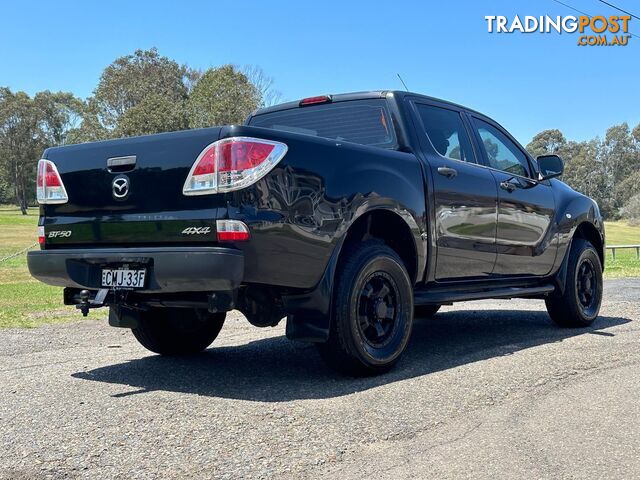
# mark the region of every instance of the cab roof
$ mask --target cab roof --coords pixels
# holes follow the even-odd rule
[[[365,91],[335,94],[324,94],[331,97],[331,103],[355,100],[382,98],[390,96],[401,100],[407,97],[417,97],[439,102],[439,103],[446,104],[482,115],[481,113],[459,104],[441,99],[417,93],[397,90],[375,90],[373,91]],[[253,112],[251,116],[255,116],[278,111],[296,108],[300,108],[300,104],[303,99],[287,102],[259,109]]]

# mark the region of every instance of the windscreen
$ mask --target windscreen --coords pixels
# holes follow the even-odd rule
[[[371,99],[369,100],[357,100],[302,107],[260,114],[250,119],[249,125],[277,130],[316,136],[339,141],[344,141],[367,145],[393,149],[397,144],[387,105],[385,99]]]

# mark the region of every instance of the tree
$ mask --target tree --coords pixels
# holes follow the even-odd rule
[[[192,128],[206,127],[218,124],[240,123],[256,108],[273,104],[280,100],[282,94],[273,88],[273,79],[267,76],[261,68],[253,66],[242,69],[228,65],[199,72],[160,55],[156,49],[136,50],[134,54],[120,57],[106,67],[93,94],[82,106],[82,121],[68,132],[67,142],[79,143],[116,137],[148,134]]]
[[[27,202],[28,196],[27,191],[30,185],[28,176],[34,173],[29,159],[37,158],[37,127],[38,121],[32,99],[24,92],[13,93],[7,88],[3,88],[0,92],[0,158],[3,163],[2,168],[6,183],[13,187],[13,197],[24,215],[27,210]]]
[[[92,98],[87,101],[83,102],[81,107],[82,117],[81,123],[78,127],[70,129],[67,136],[67,143],[81,143],[97,141],[106,139],[110,137],[111,133],[100,121],[98,112],[99,108],[97,102]]]
[[[72,94],[67,92],[56,92],[44,91],[36,93],[33,99],[34,105],[38,113],[39,121],[39,128],[41,133],[44,137],[44,142],[49,145],[59,145],[65,143],[68,132],[72,129],[77,127],[82,118],[83,108],[83,102]]]
[[[187,114],[190,128],[199,128],[217,125],[242,123],[249,114],[260,105],[260,93],[245,74],[232,65],[226,65],[221,67],[209,69],[203,74],[195,84],[187,102]]]
[[[545,130],[537,134],[527,146],[526,148],[534,158],[541,155],[550,154],[557,154],[560,149],[566,144],[566,140],[563,134],[557,129],[553,129],[549,130]]]
[[[12,187],[12,197],[25,215],[29,202],[34,200],[35,186],[35,173],[37,162],[44,149],[50,146],[64,143],[67,131],[79,120],[81,102],[71,94],[62,92],[54,93],[47,91],[37,93],[33,99],[23,92],[12,93],[9,88],[0,88],[0,178],[3,185]]]
[[[159,55],[157,49],[153,48],[149,50],[136,50],[134,54],[118,58],[103,71],[92,98],[89,99],[87,113],[94,112],[96,119],[87,120],[86,130],[93,133],[113,135],[117,130],[121,119],[132,109],[145,102],[136,113],[131,114],[136,120],[126,119],[127,127],[123,130],[129,130],[132,122],[139,125],[145,110],[154,115],[158,112],[150,103],[152,99],[163,99],[163,110],[171,102],[174,106],[171,118],[175,123],[151,121],[165,130],[149,129],[143,133],[153,133],[184,128],[184,114],[177,114],[177,109],[182,108],[187,98],[193,73],[186,66],[182,66],[166,57]],[[104,130],[96,128],[99,124]]]
[[[640,124],[632,132],[626,122],[609,128],[603,140],[595,139],[588,142],[568,142],[559,130],[546,130],[536,135],[526,148],[534,156],[553,153],[559,154],[565,160],[565,173],[562,179],[575,189],[595,199],[598,203],[604,218],[615,218],[622,212],[621,207],[626,204],[635,192],[640,180]]]
[[[609,183],[606,168],[605,161],[600,154],[600,143],[597,139],[589,142],[578,142],[570,141],[561,147],[557,153],[562,157],[565,163],[565,171],[561,179],[574,189],[596,200],[602,213],[606,218],[615,211],[609,189]]]
[[[118,137],[123,137],[150,134],[161,132],[180,130],[187,128],[187,120],[185,114],[184,102],[176,102],[158,94],[151,94],[133,107],[127,110],[120,118],[117,126],[114,131],[114,135]]]
[[[282,93],[274,88],[274,82],[273,78],[268,76],[260,67],[253,65],[255,66],[245,66],[242,71],[248,79],[254,86],[257,90],[260,98],[259,107],[265,107],[274,105],[282,101]]]
[[[635,194],[629,199],[625,205],[621,210],[621,214],[624,219],[628,220],[630,224],[635,225],[640,224],[640,194]]]
[[[636,143],[636,148],[639,148],[638,144],[640,144],[640,122],[634,129],[632,133],[633,138],[635,143]]]
[[[6,178],[0,173],[0,204],[4,204],[12,202],[14,200],[12,190],[7,182]]]
[[[634,144],[630,129],[627,123],[611,126],[607,131],[604,140],[600,145],[599,154],[605,167],[608,181],[608,192],[611,198],[612,208],[612,215],[616,215],[618,211],[623,205],[625,199],[628,198],[628,192],[625,192],[623,182],[640,167],[640,153]]]

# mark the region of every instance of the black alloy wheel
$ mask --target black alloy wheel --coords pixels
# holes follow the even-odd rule
[[[600,256],[591,243],[581,238],[576,238],[572,242],[568,260],[564,290],[557,292],[546,299],[546,306],[550,316],[554,322],[563,327],[588,327],[594,322],[598,315],[602,299],[603,288],[602,271]]]
[[[376,348],[383,347],[388,342],[397,326],[398,299],[396,293],[396,287],[392,278],[384,272],[377,271],[371,274],[360,291],[358,311],[358,324],[361,335],[370,346]]]
[[[598,288],[598,278],[596,274],[596,269],[590,258],[584,258],[579,266],[578,266],[576,278],[576,291],[580,305],[585,315],[589,317],[593,315],[595,310],[599,305],[597,296]]]
[[[397,362],[407,345],[411,333],[413,321],[413,293],[411,280],[403,261],[395,251],[380,241],[371,240],[349,246],[341,260],[334,284],[330,333],[328,341],[317,345],[320,355],[331,367],[346,374],[358,376],[386,372]]]

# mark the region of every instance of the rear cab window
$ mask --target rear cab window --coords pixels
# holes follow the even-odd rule
[[[249,120],[248,125],[288,132],[310,135],[335,140],[390,149],[396,149],[398,144],[386,99],[365,99],[306,106],[256,115]]]

